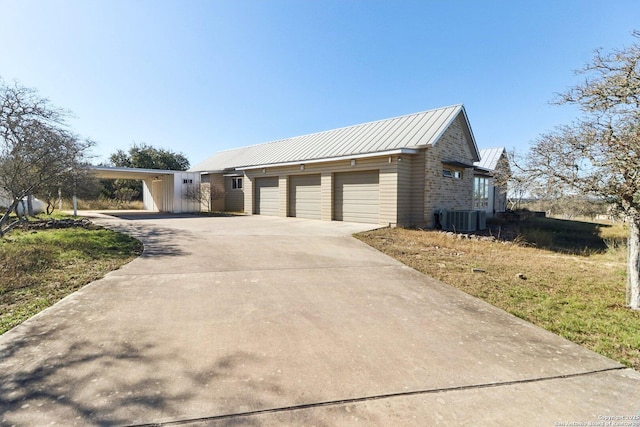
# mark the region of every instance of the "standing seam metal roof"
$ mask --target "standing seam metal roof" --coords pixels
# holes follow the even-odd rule
[[[494,171],[497,169],[498,163],[501,157],[505,151],[505,147],[495,147],[497,148],[492,148],[480,150],[480,161],[474,162],[474,166],[478,167],[485,170]]]
[[[403,116],[285,139],[265,143],[246,147],[222,151],[193,167],[190,171],[221,171],[227,169],[323,159],[380,152],[404,148],[416,148],[434,144],[450,124],[460,113],[464,113],[464,107],[461,104]]]

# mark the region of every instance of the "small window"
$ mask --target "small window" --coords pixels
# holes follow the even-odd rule
[[[233,177],[232,180],[232,189],[242,189],[242,177]]]
[[[183,179],[183,184],[193,184],[193,179]]]
[[[443,169],[443,177],[445,177],[457,179],[462,179],[462,171],[458,170],[447,169]]]

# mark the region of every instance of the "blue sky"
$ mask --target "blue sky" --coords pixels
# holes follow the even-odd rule
[[[640,3],[636,0],[591,1],[587,0],[486,1],[332,0],[0,0],[0,78],[34,88],[56,105],[74,112],[70,124],[79,135],[95,140],[96,163],[118,149],[126,150],[136,142],[184,153],[193,165],[222,150],[352,125],[460,103],[465,105],[479,148],[503,146],[524,152],[536,136],[571,120],[578,114],[574,107],[549,105],[554,96],[580,80],[573,72],[591,59],[595,48],[621,48],[632,43],[631,31],[640,28]]]

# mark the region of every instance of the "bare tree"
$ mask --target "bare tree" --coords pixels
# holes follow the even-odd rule
[[[518,153],[514,148],[507,152],[507,164],[499,163],[498,167],[493,176],[495,188],[500,191],[506,191],[507,201],[507,210],[515,210],[519,209],[523,198],[528,194],[530,189],[530,182],[525,169]]]
[[[199,184],[192,184],[188,185],[183,194],[184,199],[190,201],[199,203],[202,210],[209,212],[212,210],[213,201],[224,198],[224,188],[218,184],[205,181]]]
[[[627,278],[627,304],[634,310],[640,310],[640,44],[636,41],[627,48],[606,53],[597,50],[592,61],[576,73],[585,77],[583,81],[565,93],[558,95],[557,104],[577,104],[583,113],[579,120],[569,125],[558,127],[552,132],[540,136],[532,145],[529,156],[529,167],[541,176],[546,176],[551,185],[566,186],[584,195],[588,195],[615,205],[627,218],[629,225]],[[632,36],[640,41],[640,32],[635,31]]]
[[[0,236],[2,236],[26,217],[12,222],[11,215],[24,198],[37,192],[45,186],[54,183],[61,183],[86,167],[86,152],[94,144],[90,141],[82,141],[75,135],[69,131],[65,123],[66,112],[51,105],[48,100],[39,96],[35,90],[17,85],[8,86],[0,81],[0,189],[12,202],[0,220]]]

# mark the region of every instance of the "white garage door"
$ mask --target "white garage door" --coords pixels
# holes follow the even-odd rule
[[[278,216],[279,212],[279,196],[278,177],[269,177],[267,178],[257,178],[255,186],[255,214]]]
[[[335,173],[334,177],[334,219],[342,221],[370,223],[379,223],[379,171],[367,171],[363,172]]]
[[[289,179],[289,216],[294,217],[313,219],[321,219],[321,213],[320,207],[321,199],[321,179],[319,174],[315,175],[307,175],[291,176]]]

